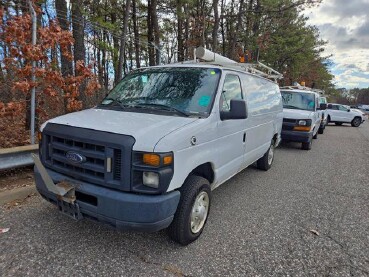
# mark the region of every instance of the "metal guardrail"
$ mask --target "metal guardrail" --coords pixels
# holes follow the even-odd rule
[[[11,148],[0,149],[0,171],[10,169],[22,167],[32,165],[34,164],[34,162],[31,155],[32,153],[37,154],[38,154],[38,144],[34,144],[34,145],[23,146]]]

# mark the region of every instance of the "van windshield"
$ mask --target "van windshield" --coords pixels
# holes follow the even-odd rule
[[[303,110],[314,111],[315,109],[315,101],[314,94],[310,93],[299,92],[293,91],[281,91],[282,98],[283,102],[283,108],[292,109],[299,109]]]
[[[123,108],[139,108],[144,110],[149,109],[176,113],[180,115],[189,116],[192,114],[206,114],[210,112],[211,107],[220,77],[221,69],[195,68],[184,67],[182,68],[175,68],[169,67],[167,68],[153,68],[137,70],[125,76],[122,80],[116,87],[112,89],[108,96],[102,101],[101,105],[108,106],[118,104]]]

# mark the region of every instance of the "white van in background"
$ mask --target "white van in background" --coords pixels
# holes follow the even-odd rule
[[[55,118],[42,125],[42,139],[40,145],[40,160],[35,158],[35,178],[38,191],[47,200],[54,204],[64,213],[76,219],[87,218],[107,223],[118,228],[145,231],[157,231],[168,227],[169,236],[178,243],[185,245],[197,239],[203,231],[212,202],[211,191],[248,166],[256,162],[259,169],[267,170],[272,166],[275,150],[281,139],[282,117],[282,101],[278,84],[263,77],[268,75],[251,69],[245,64],[241,65],[201,48],[197,50],[198,57],[205,59],[207,54],[215,60],[208,62],[190,62],[138,69],[125,76],[122,80],[97,107]]]
[[[319,108],[320,106],[319,112],[321,119],[320,128],[319,126],[318,134],[323,134],[326,126],[327,126],[328,122],[328,115],[326,111],[327,105],[327,98],[323,96],[320,96],[319,99]]]
[[[321,122],[321,118],[319,100],[319,94],[309,88],[300,86],[290,86],[288,87],[280,87],[281,91],[283,104],[283,117],[282,140],[286,141],[301,142],[303,150],[310,150],[312,147],[312,140],[317,138]]]

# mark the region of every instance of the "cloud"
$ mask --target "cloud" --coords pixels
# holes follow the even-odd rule
[[[320,37],[328,42],[325,48],[324,55],[332,55],[332,63],[331,70],[335,77],[336,85],[349,88],[352,87],[369,87],[369,17],[367,16],[369,9],[369,0],[325,0],[320,6],[308,9],[303,13],[309,17],[308,23],[317,26],[320,33]]]
[[[350,17],[362,15],[367,15],[369,8],[369,2],[365,0],[349,0],[351,1],[343,0],[326,0],[322,6],[321,7],[321,11],[322,13],[327,15],[338,16],[343,19],[346,19]]]

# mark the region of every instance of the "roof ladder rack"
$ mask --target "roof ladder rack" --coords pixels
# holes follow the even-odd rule
[[[206,63],[220,66],[224,66],[240,70],[240,69],[253,74],[261,76],[265,78],[276,80],[283,78],[283,75],[277,71],[267,66],[260,62],[255,64],[249,63],[239,63],[215,53],[202,47],[197,47],[194,52],[194,58],[195,62],[199,62],[197,60],[198,58],[202,60]]]
[[[306,90],[315,92],[321,95],[324,95],[325,93],[325,91],[320,89],[308,88],[310,87],[303,86],[297,83],[297,85],[289,86],[284,86],[279,88],[284,89],[293,89]]]

